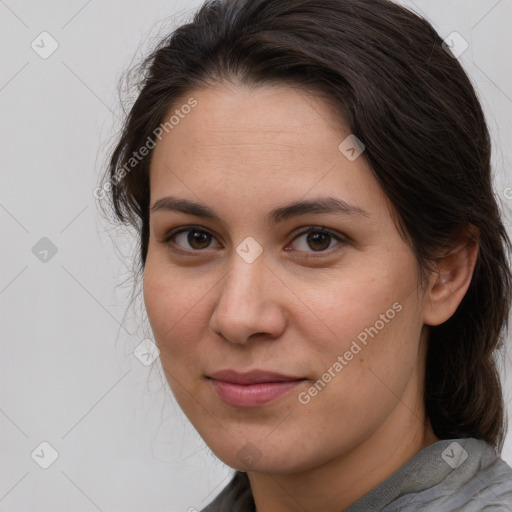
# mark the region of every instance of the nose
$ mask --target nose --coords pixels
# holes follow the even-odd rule
[[[285,331],[287,318],[282,302],[283,296],[283,285],[267,265],[263,254],[252,263],[248,263],[234,253],[232,268],[219,284],[219,296],[210,320],[210,327],[217,335],[232,343],[243,344],[256,339],[268,339],[278,338]]]

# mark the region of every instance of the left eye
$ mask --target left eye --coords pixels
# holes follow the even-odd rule
[[[333,241],[337,242],[333,245],[337,245],[342,242],[342,239],[330,231],[320,228],[310,228],[296,237],[292,242],[298,245],[298,250],[304,252],[311,252],[307,249],[309,248],[314,252],[322,252],[332,247],[331,245]]]

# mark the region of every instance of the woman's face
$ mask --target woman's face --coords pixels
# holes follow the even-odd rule
[[[283,85],[250,90],[242,86],[209,88],[190,94],[198,103],[158,142],[152,158],[150,181],[150,237],[144,276],[145,304],[166,377],[181,408],[215,454],[232,467],[285,474],[304,470],[350,454],[355,447],[398,443],[413,432],[424,433],[425,422],[422,401],[423,370],[426,338],[423,323],[425,302],[413,253],[401,238],[391,218],[388,202],[378,185],[363,154],[356,158],[359,148],[346,139],[349,134],[321,100]]]

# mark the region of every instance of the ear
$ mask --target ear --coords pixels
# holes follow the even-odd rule
[[[423,320],[425,324],[432,326],[440,325],[451,317],[455,312],[469,288],[477,259],[479,247],[478,241],[475,235],[475,228],[466,229],[464,236],[458,236],[459,243],[456,248],[440,259],[437,271],[431,274],[425,297],[424,315]]]

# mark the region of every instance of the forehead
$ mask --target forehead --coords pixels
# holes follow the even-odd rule
[[[258,199],[275,203],[321,193],[337,191],[352,202],[359,200],[365,195],[374,194],[374,202],[383,198],[364,156],[351,161],[340,152],[339,145],[351,133],[342,120],[334,115],[330,107],[316,97],[296,88],[282,85],[251,89],[247,87],[223,86],[193,91],[175,104],[169,115],[192,98],[198,103],[172,130],[165,134],[154,150],[151,168],[151,203],[166,194],[173,195],[180,191],[188,196],[206,194],[231,200],[236,196],[242,201]]]
[[[154,158],[157,159],[159,153],[163,152],[176,157],[185,156],[189,158],[210,156],[215,159],[215,154],[222,153],[222,157],[231,156],[229,160],[251,154],[270,158],[277,156],[295,161],[298,154],[320,155],[330,146],[336,149],[342,123],[340,119],[335,119],[324,104],[314,97],[300,90],[282,85],[262,87],[251,89],[245,86],[222,86],[194,91],[189,96],[195,99],[197,106],[178,123],[168,134],[164,134],[163,143],[156,146]],[[187,103],[187,97],[177,101],[170,113],[180,109],[179,105]],[[200,154],[195,151],[191,154],[191,149],[201,149]],[[279,160],[274,163],[279,166]]]

